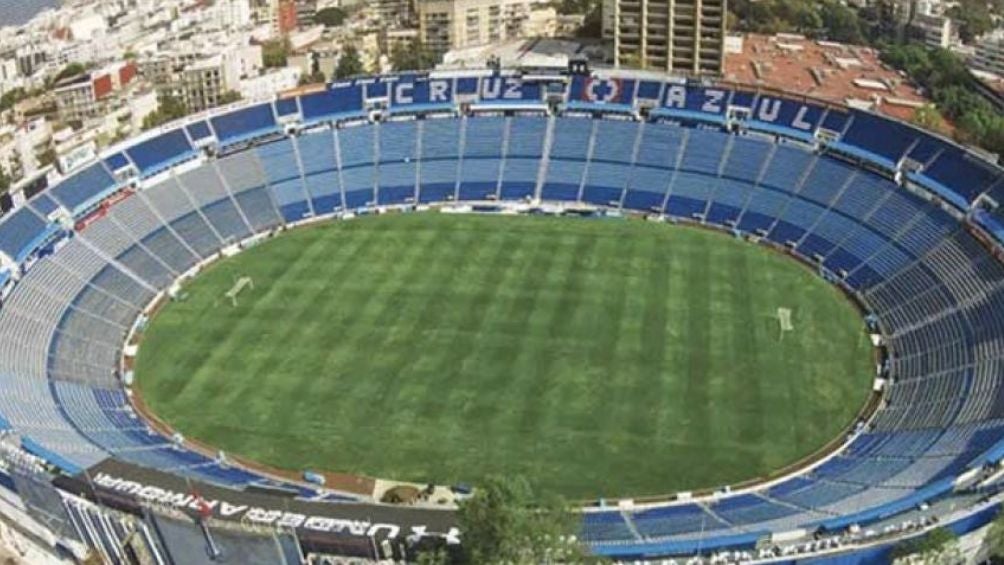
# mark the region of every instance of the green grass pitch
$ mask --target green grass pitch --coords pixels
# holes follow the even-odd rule
[[[872,372],[871,348],[856,309],[835,290],[795,261],[723,234],[639,221],[467,216],[423,213],[368,217],[296,230],[213,266],[185,289],[189,299],[169,304],[151,323],[137,358],[137,383],[149,408],[181,432],[235,454],[288,469],[320,469],[423,482],[475,482],[488,474],[521,473],[539,488],[577,498],[650,495],[726,484],[756,477],[803,458],[828,442],[850,423],[867,398]],[[224,296],[239,276],[252,276],[255,289],[242,292],[236,309]],[[790,308],[795,329],[779,340],[778,307]]]

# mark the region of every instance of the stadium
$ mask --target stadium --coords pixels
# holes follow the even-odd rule
[[[353,79],[291,97],[246,102],[171,124],[113,147],[57,184],[29,198],[0,221],[0,410],[3,511],[45,543],[81,556],[91,549],[109,562],[199,563],[220,551],[231,562],[295,563],[322,555],[404,559],[423,537],[463,543],[451,510],[428,505],[390,506],[368,494],[373,478],[472,485],[491,472],[517,472],[580,502],[581,538],[596,555],[619,560],[698,556],[723,561],[882,561],[899,541],[944,525],[963,535],[988,523],[998,511],[1004,440],[1004,387],[1000,381],[1004,337],[1003,170],[950,141],[869,112],[746,85],[678,80],[637,72],[569,69],[438,72]]]

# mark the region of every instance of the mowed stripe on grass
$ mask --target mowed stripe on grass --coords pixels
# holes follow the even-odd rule
[[[870,348],[857,312],[837,291],[789,259],[720,234],[635,221],[597,221],[553,218],[460,216],[428,213],[363,218],[296,230],[212,267],[186,288],[188,299],[170,304],[152,321],[140,350],[136,373],[144,399],[158,415],[187,435],[230,452],[284,468],[333,470],[424,482],[474,482],[491,473],[522,473],[541,488],[574,497],[635,496],[733,483],[770,472],[817,450],[849,424],[867,397],[871,366]],[[240,275],[254,278],[234,309],[223,296]],[[796,330],[778,341],[777,307],[791,308]]]

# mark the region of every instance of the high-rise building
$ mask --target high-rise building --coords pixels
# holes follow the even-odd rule
[[[369,0],[368,5],[372,15],[383,25],[388,26],[393,26],[411,21],[413,15],[412,0]]]
[[[713,75],[721,73],[724,65],[724,45],[727,8],[727,0],[615,0],[607,3],[614,8],[613,33],[616,65],[691,75]]]
[[[251,20],[257,24],[270,24],[275,25],[279,8],[278,5],[278,0],[250,0]]]
[[[296,11],[297,25],[302,28],[310,26],[315,23],[315,17],[318,10],[318,4],[317,0],[296,0]]]
[[[974,56],[971,58],[971,62],[974,67],[980,70],[996,74],[1000,76],[1004,76],[1004,30],[997,30],[997,31],[989,33],[977,39]]]
[[[277,7],[277,13],[276,26],[277,30],[280,35],[286,35],[296,29],[298,25],[298,21],[297,4],[296,0],[279,0]]]
[[[531,12],[544,3],[530,0],[418,0],[418,11],[420,38],[425,47],[435,54],[440,55],[452,49],[469,47],[525,37],[527,32],[525,25],[530,18]]]
[[[916,32],[923,36],[924,41],[927,46],[931,48],[942,48],[946,49],[950,47],[958,41],[957,27],[952,19],[943,15],[938,15],[916,14],[911,23]]]

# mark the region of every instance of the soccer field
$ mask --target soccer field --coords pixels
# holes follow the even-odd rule
[[[848,426],[867,398],[873,372],[871,349],[858,312],[839,292],[789,258],[715,232],[638,221],[524,217],[486,217],[425,213],[366,217],[296,230],[213,266],[185,288],[189,298],[169,304],[153,320],[143,339],[136,365],[137,385],[150,409],[182,433],[231,453],[287,469],[320,469],[423,482],[476,484],[486,474],[522,473],[539,488],[577,498],[649,495],[733,483],[765,474],[813,453]],[[244,275],[253,280],[234,308],[224,294]],[[778,308],[790,308],[793,330],[779,339]]]

